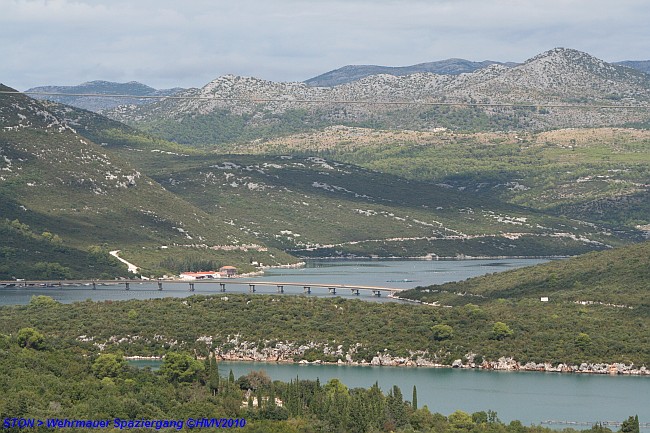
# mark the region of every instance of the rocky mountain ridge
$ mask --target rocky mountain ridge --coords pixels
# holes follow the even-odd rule
[[[522,64],[515,62],[502,62],[486,60],[479,62],[456,58],[424,63],[408,66],[399,66],[395,67],[374,65],[347,65],[303,81],[308,85],[318,87],[331,87],[355,81],[373,75],[384,74],[402,76],[425,72],[447,75],[458,75],[462,73],[470,73],[495,64],[510,67],[515,67]],[[629,60],[611,63],[618,66],[625,66],[646,73],[650,73],[650,61],[635,61]]]
[[[244,129],[283,122],[277,118],[296,110],[303,114],[302,123],[308,127],[320,124],[378,122],[385,127],[426,129],[439,126],[437,120],[441,107],[434,104],[448,104],[448,111],[458,112],[464,106],[487,118],[487,122],[505,118],[508,129],[542,129],[571,126],[575,127],[613,125],[647,121],[647,108],[650,103],[650,76],[626,67],[613,65],[576,50],[557,48],[538,55],[515,67],[492,65],[474,72],[455,75],[420,73],[404,76],[379,74],[334,87],[311,87],[304,83],[277,83],[250,77],[228,75],[217,78],[200,89],[191,89],[179,94],[194,99],[161,101],[145,106],[122,106],[106,113],[110,118],[134,125],[144,125],[171,120],[181,122],[217,113],[242,118]],[[643,109],[586,109],[580,106],[639,106]],[[491,127],[503,129],[503,123]],[[495,104],[485,106],[471,104]]]
[[[331,87],[352,82],[373,75],[385,74],[390,75],[401,76],[410,75],[416,73],[430,73],[446,75],[458,75],[462,73],[470,73],[494,64],[498,64],[510,67],[516,66],[518,64],[510,61],[506,63],[488,60],[477,62],[456,58],[444,60],[417,64],[409,66],[395,67],[372,65],[348,65],[322,74],[304,81],[308,85],[316,87]]]

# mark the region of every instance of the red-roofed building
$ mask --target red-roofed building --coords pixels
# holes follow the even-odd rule
[[[205,271],[203,272],[184,272],[180,274],[180,278],[186,280],[210,279],[221,278],[221,273],[214,271]]]
[[[219,269],[219,272],[222,276],[227,277],[233,277],[237,275],[237,268],[233,266],[224,266]]]

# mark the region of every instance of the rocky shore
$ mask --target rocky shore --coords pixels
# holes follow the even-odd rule
[[[224,345],[214,349],[214,355],[219,359],[226,361],[238,361],[309,364],[329,364],[367,366],[416,367],[476,369],[507,371],[526,371],[547,372],[650,376],[650,370],[644,366],[629,365],[622,363],[582,363],[578,365],[564,364],[538,363],[530,362],[523,364],[510,357],[502,357],[495,361],[474,362],[476,355],[469,353],[462,359],[454,360],[451,365],[442,363],[425,351],[412,351],[408,357],[393,356],[386,352],[360,358],[361,345],[352,346],[345,350],[340,346],[321,345],[313,342],[301,345],[289,342],[278,342],[259,348],[257,344],[239,340],[235,338]]]

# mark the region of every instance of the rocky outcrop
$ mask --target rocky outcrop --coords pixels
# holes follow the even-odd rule
[[[199,89],[189,89],[179,94],[183,99],[169,99],[145,105],[121,106],[107,112],[108,117],[127,123],[148,123],[165,120],[181,121],[194,116],[222,112],[249,118],[250,128],[266,125],[270,122],[268,114],[280,115],[290,110],[302,110],[314,119],[328,118],[332,121],[357,122],[378,119],[394,127],[418,129],[422,107],[417,105],[401,107],[400,121],[393,125],[395,107],[389,104],[345,104],[340,101],[415,101],[419,103],[476,103],[497,105],[478,107],[489,117],[498,117],[505,114],[521,116],[520,128],[543,129],[567,126],[591,126],[621,124],[644,119],[643,111],[631,110],[584,110],[571,104],[620,105],[646,106],[650,100],[650,79],[647,74],[625,67],[613,65],[576,50],[557,48],[535,56],[522,64],[511,67],[495,64],[458,75],[446,75],[421,72],[400,76],[379,73],[332,87],[312,87],[304,83],[278,83],[255,78],[230,75],[219,77]],[[504,107],[500,104],[526,105],[525,108]],[[321,105],[314,101],[325,101]]]
[[[344,350],[342,345],[334,346],[312,342],[299,345],[292,342],[264,342],[262,348],[255,343],[240,340],[235,336],[225,344],[213,350],[218,359],[232,361],[281,362],[298,362],[302,364],[312,364],[335,363],[341,365],[400,366],[405,367],[442,367],[466,369],[476,368],[489,370],[510,371],[528,371],[603,374],[650,375],[650,370],[643,366],[639,367],[632,364],[614,363],[582,363],[578,365],[527,362],[523,364],[511,357],[501,357],[495,361],[474,362],[478,355],[469,352],[461,359],[454,360],[451,365],[440,363],[435,354],[424,351],[410,351],[408,356],[392,356],[387,349],[377,353],[368,360],[358,357],[363,345],[358,343]]]

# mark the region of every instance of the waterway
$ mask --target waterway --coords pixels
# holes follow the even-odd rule
[[[251,278],[237,278],[227,285],[227,292],[236,293],[247,293],[249,289],[248,283],[257,281],[278,282],[292,282],[320,284],[341,284],[401,288],[405,289],[467,279],[471,277],[533,265],[547,261],[547,259],[487,259],[483,260],[442,260],[438,261],[422,260],[309,260],[304,268],[288,269],[280,268],[266,270],[263,276]],[[195,292],[190,292],[188,283],[163,283],[163,290],[159,291],[156,282],[130,283],[130,290],[126,291],[124,285],[97,286],[94,290],[91,286],[35,287],[0,287],[0,305],[27,304],[33,295],[47,295],[62,303],[71,303],[89,299],[95,301],[137,299],[148,299],[168,297],[185,297],[195,294],[212,294],[219,293],[219,284],[195,284]],[[311,296],[332,297],[330,296],[355,297],[350,290],[338,290],[335,296],[330,294],[326,288],[312,288]],[[389,302],[390,298],[373,296],[371,292],[363,292],[357,297],[366,301]],[[285,295],[303,295],[303,287],[284,287]],[[276,293],[276,286],[257,286],[256,293]]]
[[[549,420],[590,422],[599,421],[622,421],[631,415],[638,414],[641,422],[650,422],[650,379],[645,377],[607,376],[547,373],[534,373],[422,368],[279,364],[242,362],[222,362],[220,367],[223,376],[232,368],[236,378],[251,371],[263,369],[275,380],[289,381],[297,376],[303,379],[320,379],[323,384],[332,378],[338,378],[349,387],[369,387],[377,381],[385,392],[395,385],[399,386],[405,398],[410,399],[413,386],[417,386],[419,404],[428,406],[432,411],[447,415],[458,409],[468,412],[494,410],[505,423],[517,418],[527,425]],[[227,293],[248,292],[248,282],[264,281],[360,285],[405,288],[462,280],[479,275],[513,269],[547,261],[543,259],[488,259],[456,261],[381,260],[310,260],[303,269],[270,269],[261,277],[237,279],[232,281],[245,284],[228,284]],[[33,295],[48,295],[61,302],[68,303],[89,299],[99,301],[105,300],[144,299],[219,293],[219,284],[197,284],[195,292],[189,292],[187,283],[177,284],[165,283],[163,291],[159,291],[156,283],[131,284],[129,292],[123,286],[99,286],[94,291],[91,286],[71,287],[0,287],[0,305],[27,304]],[[285,295],[334,297],[325,289],[312,289],[312,295],[304,295],[302,287],[285,287]],[[377,298],[368,292],[358,295],[363,300],[384,302],[392,300],[385,297]],[[276,286],[256,286],[257,293],[276,293]],[[339,290],[335,296],[353,297],[350,291]]]
[[[507,423],[518,418],[524,425],[539,424],[546,420],[587,422],[608,421],[622,421],[633,415],[638,415],[641,423],[650,422],[650,378],[642,377],[526,372],[504,372],[442,368],[420,368],[284,364],[223,361],[219,365],[221,376],[227,376],[231,368],[236,378],[255,370],[265,370],[273,380],[289,381],[296,378],[314,380],[318,377],[322,384],[336,377],[350,388],[359,387],[370,388],[376,381],[385,393],[394,385],[399,386],[405,399],[411,400],[413,386],[417,387],[419,406],[427,405],[431,411],[448,415],[459,409],[469,413],[491,410],[496,411],[500,420]],[[136,365],[157,368],[161,361],[131,361]],[[588,426],[572,426],[578,429],[588,429]],[[552,425],[553,428],[563,428],[567,425]],[[647,433],[650,429],[641,429]]]

